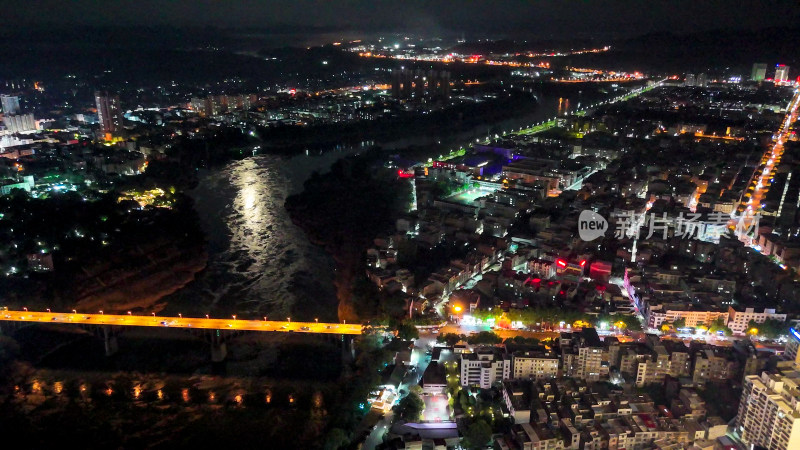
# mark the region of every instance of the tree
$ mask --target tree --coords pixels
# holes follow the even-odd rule
[[[527,338],[523,336],[513,336],[515,337],[505,339],[504,344],[532,345],[539,345],[540,343],[539,339],[533,338]]]
[[[396,408],[396,411],[399,417],[408,422],[418,422],[425,407],[423,400],[414,392],[410,392],[407,396],[400,400]]]
[[[471,449],[480,449],[484,448],[491,438],[492,434],[492,429],[485,420],[480,419],[471,424],[464,433],[464,437],[466,446]]]
[[[482,331],[477,334],[467,337],[467,342],[472,345],[481,344],[487,344],[492,345],[497,344],[502,342],[502,339],[496,334],[492,332],[488,331]]]
[[[633,316],[622,316],[619,320],[623,322],[628,330],[633,331],[642,331],[642,325],[640,321],[637,317]]]
[[[332,428],[327,434],[325,440],[323,448],[326,450],[337,450],[345,446],[349,443],[349,440],[346,432],[340,428]]]
[[[768,319],[761,323],[758,323],[753,320],[748,321],[747,333],[764,337],[769,339],[773,339],[787,332],[787,324],[783,321],[772,319]]]
[[[709,333],[717,333],[721,331],[727,336],[733,335],[729,327],[726,326],[724,318],[721,316],[719,316],[709,324]]]
[[[436,341],[439,343],[444,343],[448,346],[452,347],[463,338],[462,336],[454,333],[448,333],[442,334],[437,336]]]
[[[417,329],[414,325],[406,324],[400,324],[397,328],[398,338],[405,340],[414,340],[419,339],[419,333]]]
[[[685,328],[686,324],[686,322],[685,318],[681,317],[680,317],[673,322],[673,326],[676,330],[681,328]]]
[[[375,316],[377,308],[377,303],[380,296],[380,291],[374,283],[365,277],[360,277],[353,282],[352,289],[352,295],[351,300],[355,311],[358,311],[358,315],[363,318],[370,318]]]
[[[379,307],[382,314],[385,316],[396,318],[401,318],[406,315],[406,300],[404,295],[400,292],[392,294],[386,294],[382,292],[381,299]]]

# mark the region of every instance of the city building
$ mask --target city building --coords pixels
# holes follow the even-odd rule
[[[415,70],[402,68],[392,70],[392,94],[395,99],[428,98],[440,98],[445,99],[449,98],[450,92],[450,72],[446,71],[439,71],[431,70],[427,72],[420,69]]]
[[[751,81],[762,81],[766,78],[767,64],[763,63],[755,63],[752,68],[751,77]]]
[[[775,309],[764,308],[761,312],[756,312],[755,308],[745,308],[744,311],[739,311],[730,306],[729,309],[728,326],[735,335],[743,335],[747,333],[748,329],[748,324],[752,321],[756,323],[763,323],[767,320],[777,320],[783,322],[787,320],[787,314],[778,314]]]
[[[702,345],[697,347],[692,355],[693,365],[692,378],[693,382],[701,384],[711,381],[723,381],[735,378],[739,371],[739,364],[732,352],[725,348],[706,345]]]
[[[761,376],[753,375],[745,377],[738,413],[735,422],[735,431],[739,433],[742,441],[750,445],[756,445],[773,450],[787,450],[800,448],[800,387],[797,382],[800,375],[794,367],[788,370],[771,373],[763,372]]]
[[[248,95],[210,95],[206,97],[191,97],[189,104],[189,108],[205,117],[211,117],[218,116],[227,112],[249,110],[258,100],[257,94],[250,94]]]
[[[15,115],[20,113],[20,108],[19,97],[6,95],[0,95],[0,105],[2,108],[2,113],[5,115]]]
[[[516,382],[504,381],[502,392],[505,405],[509,412],[510,417],[513,417],[516,424],[529,423],[531,416],[531,406],[532,402],[531,393],[531,386],[525,382]]]
[[[23,115],[4,115],[3,120],[3,124],[8,132],[13,133],[18,133],[30,131],[35,131],[37,128],[37,124],[34,118],[33,114],[25,114]]]
[[[685,76],[685,80],[684,85],[687,86],[694,86],[696,85],[696,81],[695,74],[691,73],[687,73]]]
[[[679,319],[685,320],[685,327],[696,327],[699,325],[708,325],[720,317],[727,321],[729,314],[724,311],[715,310],[714,308],[701,305],[698,306],[675,302],[665,303],[662,304],[648,300],[645,304],[644,316],[647,327],[657,329],[665,322],[673,323]]]
[[[107,92],[101,91],[95,91],[95,98],[98,115],[98,120],[101,126],[101,131],[108,136],[117,132],[123,127],[123,118],[120,103],[119,96],[115,95],[111,95]]]
[[[708,84],[708,75],[705,73],[699,73],[701,74],[697,75],[696,81],[696,85],[700,87],[706,87]]]
[[[800,344],[800,332],[794,328],[789,328],[789,337],[786,346],[785,345],[784,357],[786,360],[794,362],[796,364],[800,364]]]
[[[559,359],[557,355],[552,353],[541,351],[519,351],[512,354],[512,377],[515,379],[536,379],[553,378],[558,375],[559,363]]]
[[[564,375],[588,381],[598,381],[608,377],[609,369],[609,358],[607,349],[599,338],[595,328],[584,328],[579,333],[562,334],[562,354]]]
[[[461,355],[461,382],[462,386],[475,386],[486,389],[490,388],[494,383],[509,379],[511,375],[511,369],[512,363],[510,355],[507,354],[494,347],[482,347],[477,349],[472,353],[465,353]]]
[[[779,63],[776,67],[774,81],[776,83],[788,82],[789,78],[789,66],[784,65]]]

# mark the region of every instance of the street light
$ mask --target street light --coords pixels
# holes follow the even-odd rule
[[[50,313],[51,312],[50,308],[47,308],[47,312]]]
[[[72,310],[73,314],[76,314],[77,313],[75,309]]]
[[[28,311],[27,307],[23,307],[24,311],[27,312]]]
[[[291,322],[291,318],[289,317],[287,317],[287,321],[290,322]]]
[[[267,319],[267,316],[264,316],[264,320],[266,323]]]
[[[209,314],[206,314],[206,319],[209,319]]]
[[[318,323],[318,318],[315,318],[315,322]]]
[[[98,312],[102,315],[104,315],[104,314],[103,310],[101,310]]]
[[[128,315],[132,315],[132,312],[130,311],[127,312]]]
[[[235,321],[236,319],[236,315],[234,315],[232,316]]]

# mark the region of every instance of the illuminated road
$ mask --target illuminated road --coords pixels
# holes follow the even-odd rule
[[[45,323],[128,326],[197,329],[219,329],[251,331],[287,332],[308,333],[362,335],[362,326],[358,324],[348,324],[305,322],[253,320],[236,319],[234,315],[228,319],[181,317],[174,317],[130,315],[115,315],[72,313],[62,313],[18,311],[1,311],[0,320],[22,322]]]
[[[800,89],[795,93],[787,108],[787,113],[779,129],[776,133],[773,146],[766,151],[762,159],[764,166],[763,170],[754,176],[748,191],[753,187],[753,191],[750,195],[749,199],[745,200],[740,208],[748,215],[756,214],[762,207],[761,201],[769,189],[773,176],[773,172],[779,163],[784,150],[783,145],[787,138],[789,133],[789,127],[798,118],[798,106],[800,106]]]

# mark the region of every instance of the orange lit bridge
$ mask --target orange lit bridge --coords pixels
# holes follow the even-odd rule
[[[228,338],[245,332],[285,332],[348,336],[364,334],[363,326],[359,324],[310,322],[276,321],[260,320],[239,320],[235,315],[228,319],[185,317],[170,317],[153,315],[134,315],[130,313],[124,315],[79,313],[74,310],[70,313],[64,313],[2,310],[0,314],[0,327],[19,327],[32,324],[61,324],[76,325],[93,332],[104,339],[106,354],[111,355],[117,352],[117,336],[124,327],[149,327],[185,329],[203,337],[211,344],[212,360],[216,362],[223,361],[227,353],[225,342]]]

